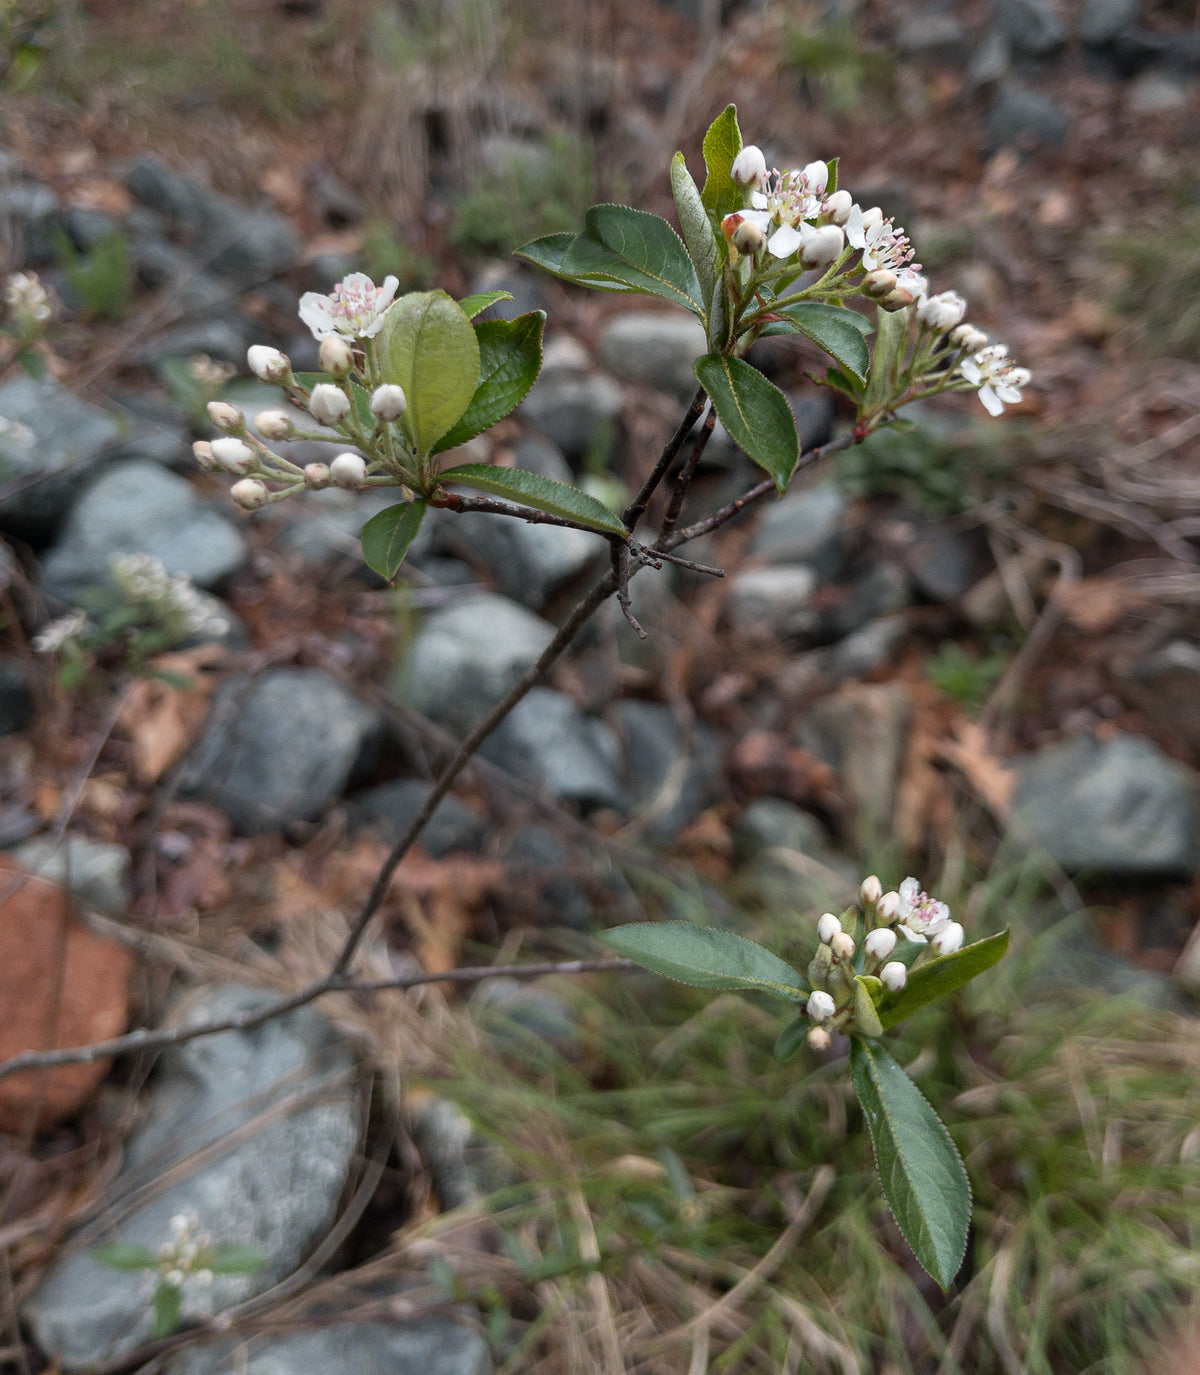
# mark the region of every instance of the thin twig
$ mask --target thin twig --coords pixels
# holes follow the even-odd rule
[[[632,531],[647,509],[651,498],[666,475],[675,458],[699,417],[707,400],[707,395],[701,387],[695,394],[680,424],[662,452],[654,468],[635,497],[622,514],[622,520],[628,530]]]
[[[331,992],[367,993],[393,989],[407,989],[434,983],[470,984],[495,977],[532,978],[555,974],[575,975],[592,972],[627,972],[637,967],[632,961],[615,958],[511,965],[475,966],[434,973],[425,972],[359,983],[330,974],[303,989],[263,1006],[213,1022],[151,1031],[145,1028],[92,1045],[41,1052],[26,1052],[0,1064],[0,1081],[12,1074],[33,1069],[91,1062],[135,1051],[166,1048],[220,1032],[250,1030]]]
[[[694,441],[688,457],[677,476],[669,505],[661,525],[657,542],[661,546],[673,533],[683,506],[684,500],[693,480],[701,458],[711,438],[715,425],[716,413],[714,407],[710,404],[703,424]]]

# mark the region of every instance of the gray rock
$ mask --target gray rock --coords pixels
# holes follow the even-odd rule
[[[585,714],[567,694],[543,687],[536,687],[524,698],[482,746],[481,754],[517,777],[540,783],[552,796],[590,808],[605,806],[624,811],[625,800],[619,777],[620,746],[612,730],[602,722]]]
[[[521,415],[557,444],[568,460],[578,462],[598,453],[605,458],[611,449],[623,404],[622,390],[612,378],[590,371],[588,356],[582,346],[568,337],[559,337],[547,345],[543,367],[537,381],[519,409]]]
[[[1200,751],[1200,647],[1189,641],[1177,640],[1152,653],[1141,655],[1118,666],[1118,675],[1124,695],[1154,722],[1156,729],[1177,739],[1191,749]]]
[[[820,617],[811,600],[818,584],[816,571],[805,564],[744,568],[729,578],[725,606],[725,618],[732,627],[749,636],[788,639],[810,634],[818,628]]]
[[[522,926],[545,924],[585,931],[593,928],[596,907],[595,884],[589,881],[595,867],[581,851],[574,849],[558,834],[545,826],[525,824],[512,838],[503,854],[509,881],[505,896],[512,902]]]
[[[114,466],[96,480],[71,509],[65,528],[42,563],[44,583],[55,595],[69,602],[80,589],[107,580],[112,555],[136,551],[157,557],[170,575],[187,574],[199,587],[210,587],[237,570],[247,557],[243,537],[231,521],[198,498],[188,481],[149,462],[132,462]]]
[[[544,984],[511,978],[495,978],[482,982],[472,1000],[481,1029],[509,1050],[520,1053],[528,1061],[543,1054],[547,1048],[557,1055],[575,1056],[580,1052],[582,1041],[578,1018],[570,1005],[551,988]]]
[[[862,850],[869,850],[890,835],[895,812],[900,773],[907,748],[912,712],[908,687],[901,682],[872,685],[849,683],[819,701],[800,721],[796,741],[836,769],[839,786],[847,807],[850,830]]]
[[[316,1330],[262,1337],[234,1343],[226,1339],[191,1347],[172,1358],[164,1368],[164,1375],[226,1375],[235,1370],[241,1375],[490,1375],[494,1368],[484,1338],[470,1326],[443,1316],[407,1322],[361,1321],[328,1325]]]
[[[1190,106],[1192,99],[1192,87],[1186,78],[1163,72],[1149,71],[1140,74],[1130,83],[1126,102],[1128,111],[1134,115],[1157,115],[1184,109]]]
[[[929,7],[923,7],[903,20],[895,31],[894,42],[898,51],[910,57],[959,66],[965,62],[970,52],[970,38],[960,22],[954,14]]]
[[[902,558],[909,574],[919,591],[931,601],[942,603],[954,602],[963,597],[993,566],[986,541],[979,530],[957,530],[940,523],[915,520],[911,522],[897,522],[894,528],[898,544],[902,544]]]
[[[428,615],[416,634],[403,670],[402,695],[411,706],[453,729],[465,732],[480,719],[538,658],[554,637],[554,627],[515,603],[495,594],[475,594]]]
[[[402,779],[387,782],[355,795],[349,800],[349,821],[352,828],[372,829],[380,833],[389,844],[394,843],[418,815],[433,788],[430,783],[414,779]],[[420,835],[418,843],[435,859],[457,851],[480,852],[488,832],[488,821],[452,795],[442,798]]]
[[[884,617],[893,615],[908,606],[912,598],[909,578],[905,570],[894,562],[885,560],[874,563],[846,589],[843,599],[835,603],[822,618],[822,630],[832,638],[841,639]]]
[[[264,282],[293,266],[299,255],[300,243],[289,222],[278,212],[265,208],[248,208],[222,197],[210,198],[204,238],[197,248],[197,256],[211,273],[247,287]]]
[[[131,900],[131,858],[124,846],[94,841],[80,836],[67,836],[59,845],[48,837],[34,837],[19,844],[12,851],[13,857],[27,869],[64,886],[81,905],[114,916],[125,916]]]
[[[134,198],[187,233],[198,236],[207,222],[207,205],[212,194],[210,190],[186,180],[161,158],[152,155],[140,159],[131,170],[127,180],[127,187]]]
[[[1069,118],[1051,98],[1009,78],[1002,82],[995,95],[986,120],[988,146],[992,149],[1009,146],[1025,152],[1041,146],[1059,147],[1065,142],[1069,127]]]
[[[166,358],[188,358],[197,354],[206,354],[215,359],[237,364],[245,359],[248,343],[255,339],[256,330],[232,311],[223,318],[193,319],[154,336],[135,352],[134,360],[149,368]]]
[[[487,263],[481,267],[471,281],[471,293],[477,293],[500,290],[511,292],[513,300],[499,302],[481,312],[477,319],[513,319],[522,314],[546,309],[547,302],[543,285],[544,279],[510,260]]]
[[[170,1238],[169,1218],[192,1212],[215,1242],[251,1245],[266,1257],[264,1265],[248,1275],[218,1276],[210,1287],[184,1286],[184,1321],[200,1321],[267,1290],[291,1273],[330,1230],[359,1140],[360,1108],[352,1054],[312,1006],[298,1009],[248,1032],[221,1032],[164,1051],[145,1116],[128,1141],[123,1169],[97,1209],[98,1224],[78,1237],[23,1308],[41,1350],[71,1369],[87,1367],[132,1351],[149,1336],[152,1275],[106,1268],[91,1257],[92,1246],[115,1241],[156,1249]],[[273,1000],[261,990],[228,986],[199,993],[180,1012],[186,1025],[250,1011]]]
[[[740,869],[736,887],[743,898],[777,915],[791,910],[808,919],[813,911],[840,909],[852,898],[858,880],[856,865],[837,851],[820,821],[790,801],[764,796],[745,807],[734,825],[733,838]]]
[[[816,817],[794,804],[780,798],[762,797],[744,807],[733,828],[735,853],[740,862],[746,862],[771,849],[786,849],[804,853],[828,849],[830,842],[824,827]]]
[[[966,77],[967,89],[973,91],[991,85],[1007,75],[1012,67],[1012,56],[1010,46],[1006,38],[994,29],[989,29],[983,36],[966,67]]]
[[[673,711],[665,704],[626,699],[618,703],[611,714],[622,745],[635,818],[647,835],[659,841],[671,841],[693,818],[721,797],[720,757],[712,734],[700,723],[694,723],[688,732],[682,731]]]
[[[835,681],[856,677],[864,677],[888,661],[893,661],[908,631],[908,620],[902,615],[890,615],[870,622],[847,636],[837,644],[821,652],[819,671],[824,678]]]
[[[513,448],[513,466],[522,470],[537,473],[553,480],[570,484],[574,482],[574,475],[561,450],[545,436],[532,434],[519,438]]]
[[[54,533],[83,482],[119,441],[122,433],[118,420],[102,409],[83,400],[56,381],[20,376],[0,388],[0,485],[0,528],[23,539],[39,541]]]
[[[0,736],[12,734],[23,730],[33,716],[34,704],[29,679],[29,671],[23,660],[11,655],[0,655]]]
[[[1067,31],[1054,0],[996,0],[993,9],[993,25],[1008,41],[1015,52],[1032,57],[1046,57],[1056,52],[1066,44]]]
[[[348,557],[361,562],[361,530],[368,520],[396,502],[398,494],[394,488],[360,492],[330,487],[320,491],[304,493],[302,499],[292,504],[288,514],[291,518],[276,540],[277,547],[287,553],[296,555],[313,567],[325,567],[340,558]],[[430,545],[429,531],[424,526],[433,524],[430,513],[409,550],[408,560],[418,561]],[[299,444],[273,446],[280,452],[284,448],[300,448]],[[320,461],[326,461],[333,456],[328,450]]]
[[[770,564],[805,564],[811,566],[821,578],[831,580],[838,578],[844,565],[843,530],[849,503],[843,490],[829,481],[818,485],[789,491],[783,498],[767,507],[752,540],[751,553],[757,558]]]
[[[1194,775],[1144,738],[1121,734],[1103,743],[1085,735],[1045,747],[1015,762],[1017,778],[1012,804],[1015,839],[1042,847],[1067,872],[1107,875],[1116,878],[1151,880],[1193,876],[1200,867],[1200,805]]]
[[[284,826],[290,820],[314,820],[344,788],[366,743],[381,729],[380,716],[324,670],[304,668],[282,668],[232,679],[217,693],[202,737],[182,773],[181,791],[221,806],[241,833],[257,834]]]
[[[1077,19],[1077,29],[1079,37],[1085,44],[1099,46],[1112,42],[1121,32],[1136,25],[1140,14],[1140,0],[1083,0]]]
[[[0,223],[4,223],[11,239],[20,245],[21,260],[25,266],[36,267],[55,261],[53,230],[57,227],[62,203],[57,194],[49,187],[37,182],[0,180]]]
[[[527,522],[513,517],[487,513],[465,513],[443,523],[439,531],[439,546],[468,563],[481,563],[491,575],[499,592],[535,610],[541,610],[556,590],[577,576],[594,561],[607,555],[608,545],[596,535],[573,528]]]
[[[328,166],[320,166],[306,180],[306,187],[312,209],[327,223],[335,227],[342,227],[358,223],[366,217],[367,208],[361,196],[345,182]]]
[[[708,352],[706,335],[703,326],[691,316],[676,312],[632,311],[613,316],[607,323],[598,342],[601,362],[618,378],[654,387],[687,402],[698,388],[692,363]]]

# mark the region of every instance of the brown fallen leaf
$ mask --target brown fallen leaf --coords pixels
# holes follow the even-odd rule
[[[138,783],[148,787],[158,781],[194,739],[204,720],[214,683],[210,676],[202,671],[219,661],[224,655],[223,647],[213,644],[204,644],[189,650],[157,657],[151,664],[155,671],[189,680],[186,688],[160,678],[139,679],[131,685],[119,721],[133,745],[134,772]]]
[[[85,1045],[121,1034],[127,1026],[129,1013],[128,983],[133,964],[133,954],[114,941],[92,934],[73,914],[63,888],[26,871],[5,854],[0,856],[0,1061],[25,1052]],[[108,1071],[109,1061],[22,1072],[0,1081],[0,1130],[19,1131],[31,1123],[40,1130],[78,1111]]]
[[[940,739],[937,746],[938,755],[959,770],[999,823],[1007,824],[1011,811],[1011,799],[1016,777],[1004,759],[990,751],[986,731],[976,722],[963,718],[955,725],[953,737]]]

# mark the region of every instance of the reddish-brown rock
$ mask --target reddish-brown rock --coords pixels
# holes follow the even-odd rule
[[[23,1052],[89,1044],[121,1034],[127,1026],[132,955],[123,946],[92,933],[73,916],[66,892],[57,884],[28,873],[7,856],[0,853],[0,1062]],[[40,1129],[77,1111],[109,1069],[107,1060],[25,1072],[0,1080],[0,1130],[22,1130],[32,1121]]]

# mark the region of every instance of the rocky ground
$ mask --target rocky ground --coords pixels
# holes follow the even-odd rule
[[[402,109],[362,52],[330,45],[330,81],[361,77],[360,104],[332,114],[317,137],[196,100],[200,126],[185,156],[188,102],[168,104],[153,136],[134,101],[41,88],[4,99],[0,214],[10,229],[10,268],[39,271],[62,303],[31,378],[15,361],[0,381],[0,517],[6,645],[0,664],[0,837],[9,870],[42,875],[6,898],[3,1052],[94,1039],[161,1019],[225,1015],[322,973],[388,845],[420,807],[447,747],[536,659],[606,553],[589,535],[481,514],[428,520],[394,591],[361,569],[356,532],[382,502],[332,489],[247,517],[192,462],[197,397],[180,381],[197,353],[244,371],[247,345],[266,342],[315,367],[294,301],[350,270],[373,212],[399,209],[448,290],[502,287],[549,316],[545,368],[525,404],[467,455],[574,480],[635,483],[691,395],[696,326],[672,314],[588,296],[452,244],[455,208],[471,175],[462,130],[484,131],[491,156],[544,158],[543,127],[589,129],[602,175],[664,213],[666,157],[734,99],[745,133],[788,164],[841,151],[843,183],[904,219],[938,288],[955,286],[1036,378],[1013,415],[988,423],[971,397],[921,415],[919,439],[866,445],[693,550],[729,576],[645,571],[631,588],[644,643],[609,606],[563,664],[498,730],[400,871],[366,962],[377,978],[413,963],[437,972],[502,953],[586,954],[589,931],[651,910],[726,922],[782,904],[798,914],[843,902],[868,867],[938,873],[963,893],[991,866],[1024,865],[1097,918],[1058,950],[1062,977],[1179,1008],[1200,982],[1193,944],[1200,862],[1200,649],[1195,642],[1198,358],[1159,321],[1169,260],[1133,275],[1120,235],[1135,230],[1193,247],[1199,38],[1183,8],[1097,0],[1070,7],[1027,0],[995,7],[863,6],[808,50],[771,7],[738,8],[720,23],[687,7],[575,15],[545,47],[505,49],[472,101],[414,81]],[[362,1066],[394,1064],[379,1010],[341,1000],[164,1054],[149,1085],[144,1064],[0,1085],[11,1369],[142,1368],[148,1291],[89,1254],[111,1236],[154,1247],[174,1214],[193,1213],[270,1257],[258,1270],[187,1290],[187,1320],[286,1313],[289,1299],[345,1263],[347,1242],[474,1195],[467,1121],[437,1097],[410,1104],[400,1146],[382,1138]],[[162,676],[129,681],[101,650],[72,686],[31,646],[47,622],[111,582],[114,555],[149,554],[204,593],[205,627],[150,661]],[[275,1337],[247,1369],[487,1372],[502,1354],[457,1310],[360,1275],[354,1352],[320,1326]],[[755,361],[789,391],[806,448],[841,432],[846,417],[804,379],[817,357],[765,347]],[[68,265],[117,233],[127,246],[134,284],[123,316],[108,323]],[[575,1036],[577,1014],[554,988],[500,983],[485,998],[550,1040]],[[461,1003],[453,992],[435,1005],[394,1003],[409,1073],[437,1077],[437,1040]],[[697,515],[718,508],[756,480],[750,461],[718,432],[693,493]],[[212,1331],[168,1355],[171,1375],[228,1369],[228,1341]],[[241,375],[221,389],[251,416],[277,395]],[[298,5],[271,13],[305,38],[331,11]],[[97,4],[88,22],[118,43],[128,16]],[[378,141],[374,176],[354,154],[354,119]],[[408,161],[388,142],[390,128],[428,140]],[[348,1176],[388,1185],[343,1208]],[[63,888],[90,914],[86,929],[63,906]],[[568,49],[587,80],[566,81]]]

